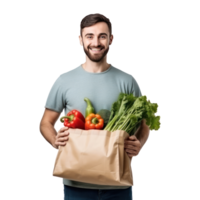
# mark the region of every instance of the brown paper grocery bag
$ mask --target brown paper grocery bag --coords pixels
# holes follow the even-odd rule
[[[71,180],[94,184],[104,185],[121,186],[132,186],[133,182],[131,166],[131,161],[124,149],[124,140],[128,138],[129,134],[125,131],[119,130],[112,132],[104,130],[89,130],[73,129],[69,129],[69,138],[65,146],[59,146],[58,154],[57,155],[53,172],[53,176],[57,176]]]

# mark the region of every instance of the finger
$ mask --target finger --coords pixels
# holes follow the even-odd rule
[[[59,139],[61,137],[66,137],[64,136],[69,135],[69,132],[62,132],[58,134]]]
[[[131,145],[127,144],[124,144],[124,148],[129,148],[133,147],[132,143]]]
[[[69,133],[69,130],[64,130],[66,131],[62,132],[63,133]]]
[[[59,128],[60,131],[68,130],[70,128],[67,126],[62,126],[60,127]]]
[[[61,136],[64,136],[69,134],[69,131],[67,130],[58,134]]]
[[[129,137],[129,140],[137,140],[137,137],[134,135],[133,135]]]
[[[62,138],[58,138],[57,141],[58,142],[63,142],[68,140],[70,138],[68,137],[60,137]]]
[[[137,146],[129,145],[125,145],[124,148],[136,150],[137,148]]]
[[[69,129],[69,127],[67,126],[63,126],[61,127],[62,129],[60,130],[65,131]]]
[[[126,149],[124,150],[128,153],[136,153],[137,151],[133,149]]]
[[[55,144],[59,145],[61,144],[65,144],[69,141],[57,141]]]
[[[125,144],[131,144],[136,145],[140,144],[140,141],[138,140],[129,140],[124,143]]]
[[[63,129],[65,130],[61,129],[56,132],[59,134],[59,135],[65,132],[66,130],[67,132],[67,129]]]
[[[55,144],[58,146],[65,146],[66,144],[66,142],[56,142]]]

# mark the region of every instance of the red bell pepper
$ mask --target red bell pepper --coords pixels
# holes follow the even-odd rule
[[[75,128],[84,129],[85,127],[85,119],[81,112],[80,112],[77,110],[73,110],[71,111],[65,116],[60,118],[60,121],[63,122],[64,122],[64,126],[71,128]]]

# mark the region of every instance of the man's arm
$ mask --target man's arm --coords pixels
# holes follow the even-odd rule
[[[124,146],[125,150],[127,153],[130,159],[132,159],[132,157],[138,155],[138,154],[145,143],[147,141],[149,134],[150,131],[148,126],[146,124],[145,120],[142,120],[141,125],[134,135],[130,136],[127,140],[125,140]]]
[[[141,125],[137,132],[134,134],[139,141],[140,141],[141,146],[140,150],[146,142],[149,136],[150,129],[149,128],[146,124],[146,120],[144,120],[146,119],[142,120]]]
[[[48,109],[45,108],[42,113],[41,118],[38,123],[38,131],[43,140],[54,149],[57,150],[57,146],[56,148],[55,143],[57,132],[56,127],[55,125],[58,120],[60,116],[60,113],[56,112],[52,110]]]

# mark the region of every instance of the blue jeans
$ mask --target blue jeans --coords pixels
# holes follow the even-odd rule
[[[80,188],[64,185],[64,200],[132,200],[132,187],[130,187],[126,189],[110,189],[106,190],[100,189],[86,189]]]

